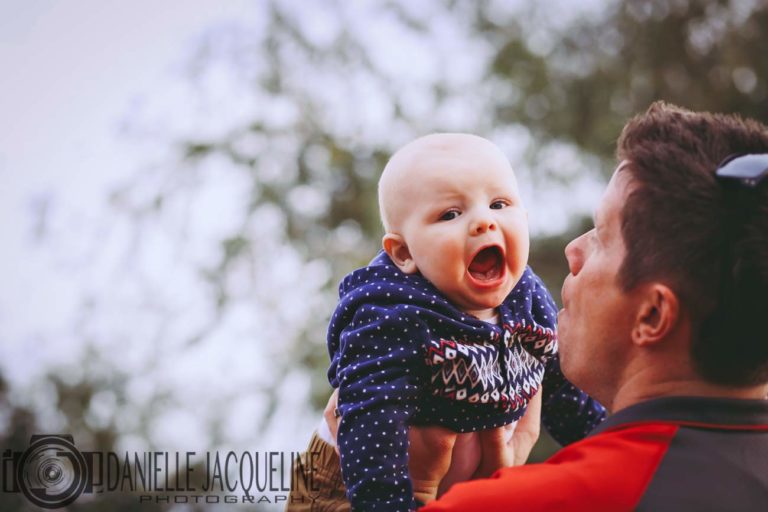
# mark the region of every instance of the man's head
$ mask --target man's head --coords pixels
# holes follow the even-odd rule
[[[383,238],[383,247],[395,264],[406,274],[419,272],[460,309],[481,318],[490,318],[518,281],[527,263],[529,244],[526,212],[520,199],[514,174],[504,154],[492,143],[480,137],[466,134],[432,134],[415,140],[396,152],[386,166],[379,182],[379,204],[386,233]]]
[[[758,123],[732,116],[695,113],[657,102],[646,113],[628,121],[618,143],[617,157],[620,163],[595,214],[596,229],[576,239],[565,249],[571,272],[563,287],[564,310],[560,314],[561,355],[564,373],[598,398],[611,402],[617,386],[646,372],[689,372],[708,385],[740,389],[768,382],[768,336],[759,316],[768,312],[768,178],[754,189],[714,176],[720,162],[732,154],[768,153],[768,128]],[[671,365],[668,369],[649,366],[653,362]]]

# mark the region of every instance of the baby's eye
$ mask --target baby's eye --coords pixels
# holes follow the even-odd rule
[[[454,210],[450,210],[441,215],[439,219],[441,221],[448,221],[453,219],[459,216],[459,212]]]
[[[502,209],[507,206],[507,202],[500,200],[496,201],[494,201],[490,206],[491,209]]]

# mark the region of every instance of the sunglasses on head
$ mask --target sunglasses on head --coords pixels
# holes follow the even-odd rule
[[[768,154],[735,154],[727,157],[721,162],[716,171],[716,176],[721,179],[730,180],[736,180],[743,185],[752,188],[756,187],[768,174]]]

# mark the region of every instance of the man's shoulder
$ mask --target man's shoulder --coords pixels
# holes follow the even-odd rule
[[[424,509],[431,512],[473,509],[484,510],[506,510],[511,503],[523,510],[537,511],[562,510],[576,511],[583,510],[609,510],[613,511],[634,510],[644,490],[675,434],[676,425],[648,423],[630,426],[601,433],[565,447],[545,462],[500,470],[491,479],[458,485],[432,506]]]
[[[562,496],[554,500],[565,499],[569,510],[587,509],[592,510],[634,510],[645,488],[664,456],[678,428],[671,424],[648,422],[608,431],[585,439],[565,447],[544,463],[530,465],[531,470],[526,473],[522,467],[517,481],[509,485],[522,486],[528,484],[531,490],[527,492],[532,506],[548,486],[559,491],[555,493]]]

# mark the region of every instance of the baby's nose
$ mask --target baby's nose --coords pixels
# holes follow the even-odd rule
[[[478,218],[473,224],[471,228],[472,234],[477,235],[485,233],[488,231],[492,231],[496,230],[496,224],[491,219],[485,218]]]

